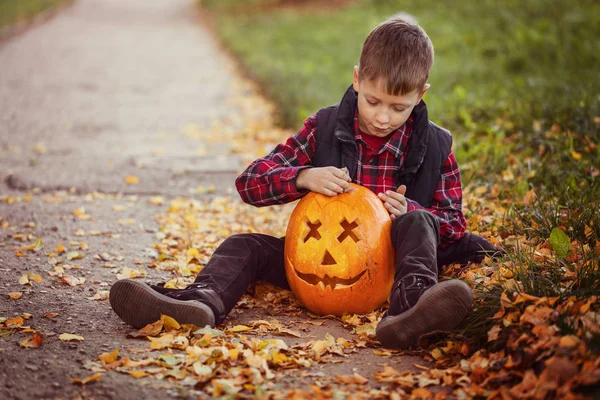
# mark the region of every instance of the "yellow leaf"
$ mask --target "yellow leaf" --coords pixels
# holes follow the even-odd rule
[[[66,257],[68,261],[81,259],[83,258],[83,254],[77,251],[71,251],[73,252],[69,252]]]
[[[135,371],[130,371],[129,374],[135,378],[141,378],[146,376],[147,375],[146,371],[142,370],[133,370]]]
[[[151,342],[151,348],[156,350],[160,350],[169,347],[174,338],[174,335],[170,334],[166,334],[158,338],[148,337]]]
[[[164,204],[164,198],[160,196],[153,196],[148,199],[148,203],[149,202],[152,204],[157,205],[159,206]]]
[[[432,357],[437,360],[438,360],[444,357],[444,355],[442,351],[438,348],[435,348],[431,353]]]
[[[575,151],[571,151],[571,154],[572,158],[578,161],[581,160],[582,156],[582,154]]]
[[[109,353],[103,353],[99,355],[99,359],[105,363],[106,364],[110,364],[114,362],[118,359],[119,351],[119,349],[116,349]]]
[[[249,331],[253,330],[251,329],[253,328],[243,325],[237,325],[233,327],[227,330],[234,333]]]
[[[83,342],[84,340],[85,339],[81,336],[73,334],[65,333],[61,333],[58,338],[62,341],[70,342],[71,341],[76,341]]]
[[[31,285],[30,280],[29,282],[28,274],[26,273],[21,276],[18,281],[20,283],[18,284],[25,285],[27,284]]]
[[[177,330],[181,328],[181,325],[173,318],[169,316],[165,315],[161,315],[160,318],[163,322],[164,330],[166,331]]]
[[[9,298],[13,300],[16,300],[21,298],[23,294],[22,292],[12,292],[8,293]]]
[[[72,382],[78,384],[84,385],[90,382],[98,381],[102,378],[103,374],[99,373],[95,374],[82,379],[76,378],[71,378]]]
[[[288,362],[288,357],[284,354],[277,352],[276,352],[272,354],[272,360],[275,365],[279,365]]]
[[[134,185],[139,184],[139,178],[135,176],[130,175],[125,178],[125,183],[127,184]]]
[[[57,254],[61,254],[65,252],[66,250],[62,242],[60,242],[60,244],[52,251]]]

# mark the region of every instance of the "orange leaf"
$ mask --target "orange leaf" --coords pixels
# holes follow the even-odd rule
[[[72,382],[76,384],[79,384],[84,385],[90,382],[97,381],[101,379],[103,375],[104,374],[98,373],[97,373],[93,375],[82,379],[76,378],[71,378]]]
[[[65,252],[66,250],[62,242],[60,242],[60,244],[52,251],[57,254],[61,254]]]
[[[24,321],[22,317],[20,316],[18,317],[16,317],[8,319],[4,322],[6,327],[18,327],[23,325]]]
[[[125,178],[125,183],[127,184],[134,185],[139,183],[139,178],[135,176],[130,175]]]
[[[119,349],[116,349],[109,353],[103,353],[99,355],[99,359],[105,363],[106,364],[110,364],[116,361],[118,357],[119,353]]]
[[[147,325],[139,330],[139,334],[140,333],[146,336],[156,336],[162,331],[164,322],[161,318],[160,320],[156,321],[153,323]]]
[[[342,375],[336,374],[335,377],[336,381],[340,383],[349,384],[358,384],[362,385],[368,383],[368,379],[357,373],[352,374],[354,375]]]
[[[13,300],[17,300],[21,298],[23,294],[22,292],[12,292],[8,293],[9,298]]]
[[[26,339],[20,343],[20,347],[25,348],[36,348],[40,347],[43,341],[43,339],[42,335],[36,332],[35,332],[33,336],[33,338],[27,339]]]

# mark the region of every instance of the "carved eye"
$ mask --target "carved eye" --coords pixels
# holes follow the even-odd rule
[[[345,219],[343,220],[342,220],[340,224],[344,230],[337,238],[340,243],[344,241],[347,237],[351,237],[356,243],[360,240],[357,235],[352,231],[359,226],[358,225],[355,220],[354,221],[350,223]]]
[[[321,238],[321,236],[318,230],[322,224],[318,221],[315,223],[313,223],[308,220],[306,222],[310,230],[306,237],[305,236],[304,243],[305,243],[311,238],[313,238],[317,240]]]

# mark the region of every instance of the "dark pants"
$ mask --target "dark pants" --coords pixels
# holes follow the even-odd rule
[[[237,234],[229,237],[218,247],[205,267],[196,278],[196,282],[205,283],[220,296],[225,306],[226,316],[231,311],[251,283],[256,280],[262,280],[289,290],[284,267],[284,238],[278,238],[262,234]],[[411,275],[420,276],[431,282],[437,282],[439,266],[456,263],[465,264],[470,261],[480,262],[487,252],[493,252],[498,250],[482,237],[468,233],[464,237],[444,248],[439,247],[439,223],[436,217],[426,211],[416,210],[395,219],[392,225],[391,239],[396,253],[395,264],[396,268],[395,277],[396,282]]]

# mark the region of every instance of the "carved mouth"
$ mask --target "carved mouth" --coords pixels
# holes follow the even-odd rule
[[[333,290],[337,288],[339,289],[349,287],[359,281],[366,272],[367,270],[362,271],[361,273],[354,277],[346,279],[343,278],[331,277],[327,274],[322,278],[314,274],[307,274],[301,273],[294,268],[295,272],[300,279],[311,285],[316,285],[320,287],[323,291],[327,285]]]

